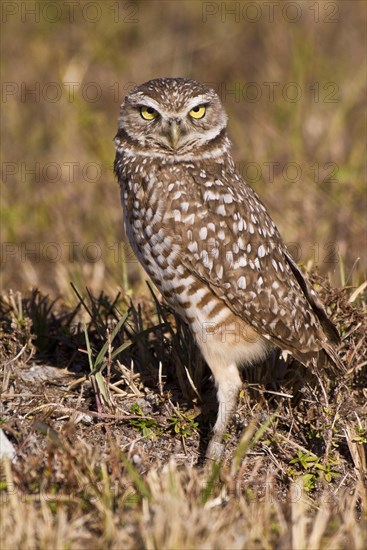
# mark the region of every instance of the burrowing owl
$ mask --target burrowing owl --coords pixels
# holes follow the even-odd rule
[[[211,89],[197,82],[181,78],[163,78],[150,81],[132,90],[122,104],[115,143],[117,149],[114,169],[120,183],[126,231],[132,247],[141,264],[165,298],[190,327],[203,356],[210,368],[216,384],[219,409],[213,437],[207,451],[207,458],[219,459],[223,449],[221,440],[229,419],[235,407],[241,382],[239,374],[239,366],[262,361],[275,345],[290,353],[303,363],[325,356],[333,363],[342,368],[333,346],[339,341],[339,336],[313,289],[294,263],[274,223],[257,195],[237,173],[230,152],[230,142],[227,136],[227,117],[218,95]]]

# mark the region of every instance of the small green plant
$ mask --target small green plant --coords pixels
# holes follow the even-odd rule
[[[339,473],[333,470],[333,468],[337,463],[338,465],[338,461],[330,459],[328,463],[324,465],[320,464],[319,463],[315,465],[320,475],[320,477],[323,477],[328,483],[332,481],[334,479],[332,478],[340,477]]]
[[[175,434],[179,435],[184,438],[191,435],[195,431],[198,426],[198,422],[196,422],[193,418],[188,415],[182,414],[175,414],[170,417],[169,422],[169,427]]]
[[[145,437],[149,439],[154,439],[158,435],[162,435],[162,430],[155,419],[146,417],[138,403],[131,404],[130,411],[131,413],[137,416],[141,416],[141,418],[134,418],[129,420],[130,425],[134,427],[138,431]]]
[[[309,440],[322,439],[322,435],[320,431],[317,427],[312,424],[311,423],[309,427],[306,431],[306,435]]]
[[[312,423],[305,425],[305,435],[310,442],[314,445],[322,444],[323,440],[323,434],[326,429],[331,431],[333,437],[330,443],[332,449],[337,449],[339,445],[337,441],[338,437],[338,429],[335,424],[334,415],[333,411],[329,408],[323,406],[323,412],[325,416],[322,427],[316,425]]]
[[[309,492],[315,488],[319,480],[324,479],[327,483],[331,482],[333,478],[338,477],[340,474],[334,470],[334,466],[338,464],[338,461],[330,458],[326,464],[320,464],[320,457],[307,452],[303,452],[302,450],[297,450],[297,457],[291,460],[289,464],[298,466],[297,470],[292,467],[288,468],[288,473],[293,479],[299,477],[302,481],[305,491]]]
[[[310,469],[314,467],[315,463],[318,463],[319,459],[320,458],[316,456],[306,452],[302,452],[300,449],[297,453],[297,457],[291,460],[289,464],[299,464],[301,468],[306,469],[304,470]]]
[[[361,445],[366,444],[367,444],[367,429],[360,427],[358,427],[354,430],[356,431],[356,435],[353,439],[353,443],[354,442]]]

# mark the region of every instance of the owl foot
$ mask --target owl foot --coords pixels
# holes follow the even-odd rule
[[[224,454],[224,450],[225,448],[223,444],[217,441],[216,441],[214,437],[210,442],[207,449],[205,456],[206,460],[212,460],[210,461],[220,462],[222,459]]]

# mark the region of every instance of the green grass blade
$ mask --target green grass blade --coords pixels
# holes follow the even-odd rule
[[[201,496],[201,500],[204,505],[209,499],[212,495],[213,491],[213,489],[219,477],[220,472],[221,470],[221,466],[222,466],[220,462],[214,462],[212,467],[211,474],[202,492]]]
[[[86,324],[84,324],[84,332],[87,350],[89,365],[91,373],[93,373],[94,367],[93,363],[93,359],[92,352],[90,344],[89,337]]]
[[[139,473],[134,466],[128,459],[124,454],[121,454],[121,458],[123,463],[130,478],[134,484],[138,492],[142,498],[146,498],[149,501],[151,501],[152,497],[151,491],[147,485],[144,481]]]

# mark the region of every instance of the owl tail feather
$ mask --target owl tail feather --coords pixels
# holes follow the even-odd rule
[[[310,283],[307,281],[298,267],[290,256],[286,253],[286,259],[304,294],[311,306],[315,314],[318,318],[324,332],[327,337],[328,341],[336,345],[340,344],[340,336],[334,324],[330,320],[327,315],[322,304],[318,298]],[[324,348],[326,352],[334,362],[336,362],[331,351],[325,346]]]
[[[324,354],[326,355],[327,359],[331,364],[337,368],[339,372],[343,373],[343,374],[347,372],[346,368],[338,356],[338,355],[334,347],[328,343],[325,343],[323,347]]]
[[[324,366],[326,360],[338,369],[341,373],[345,373],[347,370],[339,358],[334,347],[340,344],[340,336],[336,327],[330,320],[327,315],[322,304],[318,298],[310,283],[306,280],[302,273],[289,254],[286,254],[286,259],[303,292],[319,321],[327,340],[322,343],[323,350],[319,355],[317,363]]]

